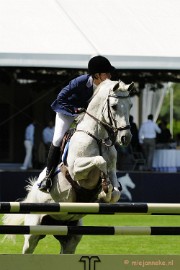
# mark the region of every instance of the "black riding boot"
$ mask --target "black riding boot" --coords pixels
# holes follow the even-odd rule
[[[53,183],[53,176],[56,168],[60,161],[60,147],[56,147],[52,144],[51,144],[48,155],[47,162],[46,176],[45,177],[41,182],[39,185],[39,190],[43,191],[44,192],[49,193]]]

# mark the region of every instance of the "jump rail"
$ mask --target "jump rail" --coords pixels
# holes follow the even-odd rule
[[[73,214],[145,214],[154,215],[158,214],[167,215],[180,215],[180,204],[156,203],[117,203],[113,204],[103,203],[35,203],[13,202],[0,202],[0,213],[14,213],[31,214],[29,213],[36,214],[40,213],[45,214],[66,214],[64,213]]]
[[[45,225],[29,226],[25,226],[1,225],[0,228],[0,234],[23,234],[46,235],[60,235],[64,236],[69,234],[74,235],[180,235],[180,227],[151,227],[147,226],[143,227],[131,226],[49,226]]]

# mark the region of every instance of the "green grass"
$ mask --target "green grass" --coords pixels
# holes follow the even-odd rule
[[[180,236],[118,236],[84,236],[83,237],[76,251],[76,254],[138,254],[136,255],[145,254],[152,254],[173,255],[180,254]],[[133,215],[89,215],[84,218],[84,225],[101,226],[180,226],[180,216],[165,216]],[[60,249],[58,241],[52,236],[48,236],[40,241],[36,249],[34,254],[58,254]],[[23,236],[19,235],[16,238],[16,245],[8,241],[1,243],[0,253],[3,254],[7,253],[16,254],[20,254],[23,244]],[[0,242],[4,236],[0,235]]]

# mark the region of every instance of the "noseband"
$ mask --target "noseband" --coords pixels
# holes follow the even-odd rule
[[[112,112],[111,112],[109,99],[110,97],[122,99],[128,98],[130,97],[129,95],[125,96],[109,95],[108,94],[107,102],[108,112],[109,124],[105,122],[100,120],[88,112],[86,110],[85,113],[87,114],[92,118],[99,124],[103,126],[107,132],[109,137],[108,138],[112,142],[109,144],[106,142],[109,140],[105,139],[99,139],[97,138],[92,134],[88,131],[82,130],[76,130],[76,132],[82,132],[86,133],[94,139],[95,139],[99,147],[100,148],[101,148],[100,145],[102,144],[108,147],[114,146],[118,132],[119,131],[127,130],[130,129],[130,125],[127,125],[123,127],[117,127],[116,122],[112,115]],[[101,150],[100,151],[101,153]]]

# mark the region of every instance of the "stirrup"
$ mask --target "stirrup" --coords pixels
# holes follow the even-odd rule
[[[47,193],[50,193],[50,191],[52,187],[52,179],[50,177],[46,177],[40,182],[38,187],[40,191]]]

